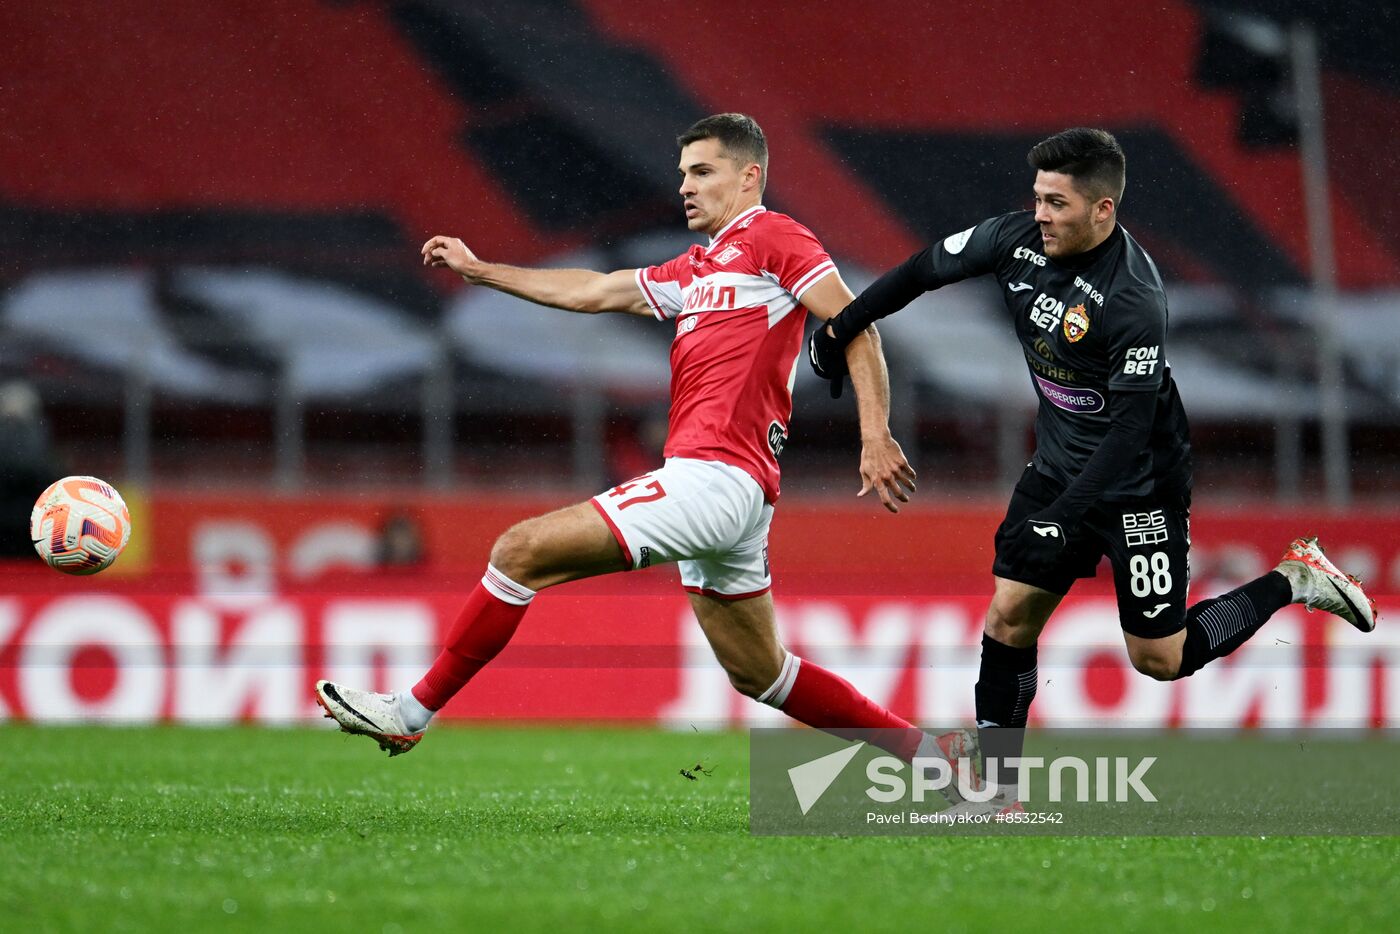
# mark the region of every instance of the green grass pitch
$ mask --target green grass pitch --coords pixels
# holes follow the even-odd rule
[[[0,736],[0,930],[307,930],[371,932],[485,930],[662,930],[688,934],[735,930],[1192,930],[1384,930],[1392,923],[1400,895],[1394,872],[1400,849],[1397,838],[756,838],[747,833],[747,738],[741,733],[668,733],[650,730],[439,728],[414,753],[389,760],[366,739],[317,730],[40,728],[9,725]],[[679,773],[699,763],[713,772],[691,780]]]

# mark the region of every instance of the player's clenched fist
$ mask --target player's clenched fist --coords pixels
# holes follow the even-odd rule
[[[463,276],[470,278],[472,267],[480,261],[461,239],[443,236],[434,236],[424,244],[421,251],[424,265],[435,267],[446,267]]]

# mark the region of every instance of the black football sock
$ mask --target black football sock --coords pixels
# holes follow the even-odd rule
[[[1292,602],[1292,587],[1286,577],[1276,571],[1272,571],[1218,598],[1200,601],[1190,607],[1187,613],[1187,636],[1183,646],[1181,666],[1176,678],[1189,676],[1211,661],[1228,655],[1244,643],[1277,611]]]
[[[983,775],[989,774],[987,764],[995,759],[998,785],[1015,785],[1017,778],[1016,770],[1005,766],[1004,759],[1021,755],[1029,707],[1036,693],[1038,674],[1036,666],[1037,650],[1035,645],[1019,648],[1003,644],[984,634],[979,675],[975,690],[976,717],[984,765]]]

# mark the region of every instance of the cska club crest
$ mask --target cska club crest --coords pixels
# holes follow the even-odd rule
[[[1072,307],[1065,313],[1063,321],[1063,331],[1067,340],[1072,343],[1076,342],[1082,339],[1088,331],[1090,324],[1085,305],[1081,304]]]

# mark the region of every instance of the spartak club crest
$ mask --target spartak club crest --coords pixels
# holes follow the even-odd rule
[[[1064,315],[1063,324],[1063,332],[1067,340],[1072,343],[1079,341],[1085,336],[1090,326],[1090,320],[1087,314],[1085,305],[1080,304],[1070,308]]]

